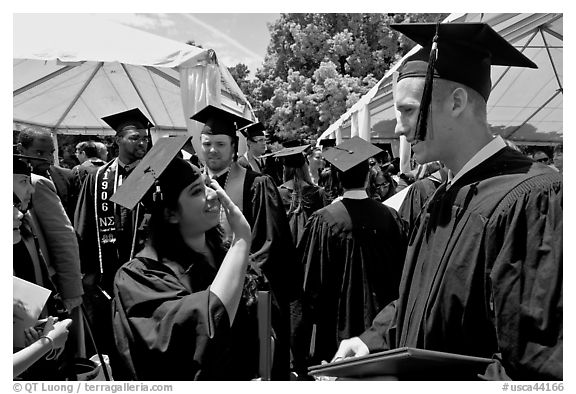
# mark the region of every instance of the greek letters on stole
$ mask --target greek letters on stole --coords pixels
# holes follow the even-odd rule
[[[118,174],[117,169],[117,160],[115,160],[108,166],[104,165],[98,169],[95,179],[96,183],[95,188],[95,207],[97,234],[98,249],[99,253],[100,273],[103,274],[103,260],[107,260],[111,256],[117,256],[117,242],[116,225],[115,204],[109,200],[116,190]]]

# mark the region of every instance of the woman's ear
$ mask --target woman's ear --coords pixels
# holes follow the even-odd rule
[[[164,210],[164,218],[167,223],[173,224],[177,224],[179,221],[179,219],[176,211],[166,208]]]

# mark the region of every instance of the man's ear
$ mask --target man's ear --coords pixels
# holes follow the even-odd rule
[[[452,100],[452,107],[451,109],[454,116],[457,117],[461,115],[464,111],[468,105],[468,95],[467,90],[461,87],[456,87],[458,88],[454,89],[451,96]]]

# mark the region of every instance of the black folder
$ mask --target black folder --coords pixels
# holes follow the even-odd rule
[[[490,359],[428,350],[404,347],[358,357],[344,359],[326,364],[309,367],[309,375],[316,377],[321,376],[327,376],[339,378],[351,378],[356,379],[380,377],[392,377],[402,380],[476,380],[478,374],[483,374],[489,364],[494,361]]]

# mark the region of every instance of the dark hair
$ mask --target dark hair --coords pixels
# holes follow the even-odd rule
[[[179,196],[186,187],[196,181],[200,175],[200,170],[181,158],[175,157],[158,179],[162,193],[162,201],[152,201],[150,194],[146,196],[147,201],[146,205],[150,207],[151,215],[149,226],[149,242],[156,251],[160,261],[164,258],[178,261],[187,256],[192,257],[194,261],[204,261],[205,257],[200,253],[194,251],[185,244],[177,224],[170,223],[166,218],[168,211],[177,211]],[[215,259],[220,263],[225,251],[221,229],[215,228],[206,231],[206,241],[209,247],[213,251]]]
[[[33,143],[36,138],[41,137],[47,137],[52,138],[52,133],[46,130],[31,127],[27,127],[21,131],[18,136],[18,142],[25,148],[29,148]]]
[[[302,209],[302,189],[305,184],[313,185],[310,175],[307,169],[306,163],[305,162],[299,167],[284,166],[283,174],[283,178],[284,182],[291,180],[293,181],[293,191],[292,191],[290,207],[288,213],[299,213]]]
[[[178,224],[170,223],[165,219],[165,209],[170,209],[162,204],[157,204],[152,213],[150,220],[148,229],[149,233],[148,240],[149,244],[154,248],[160,261],[166,258],[177,262],[181,261],[183,257],[188,257],[192,261],[206,261],[206,257],[202,254],[193,250],[187,246],[183,239],[179,229]],[[223,231],[219,225],[208,230],[205,234],[207,245],[213,253],[215,261],[219,264],[223,261],[227,248],[223,241]],[[182,263],[188,263],[186,260]]]
[[[79,143],[77,149],[80,151],[85,153],[88,158],[98,157],[98,150],[96,145],[94,141],[86,141]]]
[[[338,176],[341,184],[344,189],[359,189],[364,188],[369,170],[369,165],[367,159],[361,163],[353,167],[345,172],[338,171]]]

